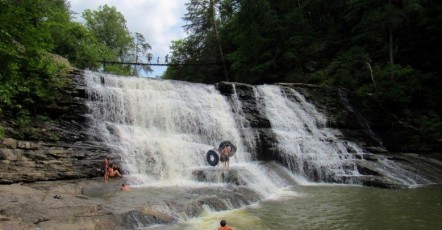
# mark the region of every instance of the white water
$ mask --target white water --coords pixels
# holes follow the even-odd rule
[[[232,95],[232,100],[231,104],[233,105],[234,117],[235,120],[238,125],[240,130],[243,135],[243,142],[248,151],[252,153],[253,158],[257,157],[253,154],[255,152],[253,152],[256,148],[255,136],[259,135],[256,132],[249,128],[250,126],[249,121],[245,118],[242,106],[242,104],[239,99],[238,96],[235,85],[233,85],[233,89],[234,91]]]
[[[359,174],[353,162],[355,154],[363,155],[363,151],[354,144],[338,139],[340,133],[326,127],[326,119],[322,114],[318,112],[314,106],[306,101],[304,97],[294,90],[287,88],[288,92],[282,92],[281,87],[269,85],[258,86],[259,93],[264,100],[266,116],[270,118],[272,129],[277,136],[278,141],[277,146],[281,156],[284,157],[290,169],[295,172],[306,175],[312,175],[322,180],[329,179],[336,179],[340,176],[357,176]],[[292,96],[292,100],[287,98]]]
[[[152,79],[143,79],[131,77],[119,77],[91,72],[86,72],[87,90],[89,97],[94,99],[89,106],[92,111],[93,123],[92,128],[115,153],[120,156],[124,164],[124,168],[129,174],[146,176],[148,181],[163,180],[171,181],[190,179],[190,168],[206,165],[205,155],[207,151],[218,146],[221,141],[229,140],[236,144],[238,154],[230,159],[231,164],[250,161],[250,153],[244,151],[239,133],[235,125],[232,112],[228,103],[212,86],[174,81],[164,81]]]
[[[153,79],[143,79],[132,77],[120,77],[92,72],[86,72],[86,78],[87,92],[89,96],[92,121],[92,132],[111,148],[114,154],[121,157],[126,173],[141,180],[143,185],[154,186],[200,186],[193,180],[192,171],[203,168],[212,169],[206,162],[206,154],[208,150],[218,147],[219,143],[225,140],[231,140],[237,147],[237,152],[230,160],[230,167],[241,172],[240,177],[255,191],[263,198],[275,193],[280,188],[286,186],[283,179],[268,177],[269,170],[254,161],[251,153],[246,150],[254,148],[254,142],[249,140],[245,141],[240,137],[240,130],[247,135],[253,135],[250,130],[245,130],[244,124],[238,128],[234,119],[241,120],[242,124],[247,121],[232,112],[241,112],[241,105],[237,102],[234,111],[226,100],[213,86],[175,81],[165,81]],[[242,143],[246,143],[248,147],[244,147]]]
[[[152,79],[129,77],[122,77],[86,71],[86,91],[90,99],[89,103],[91,122],[91,133],[111,149],[113,155],[121,157],[122,167],[128,175],[139,178],[142,184],[166,186],[171,185],[193,186],[196,182],[192,174],[193,170],[210,169],[206,161],[206,152],[217,147],[221,141],[230,140],[237,146],[237,152],[230,160],[231,168],[238,170],[250,188],[258,192],[263,197],[267,197],[275,193],[279,189],[290,184],[278,174],[272,174],[271,170],[260,165],[255,156],[257,132],[249,128],[249,124],[243,113],[243,107],[234,87],[234,93],[228,100],[211,85]],[[355,144],[341,139],[341,132],[326,127],[327,119],[299,93],[292,89],[276,86],[264,85],[253,88],[258,103],[263,103],[263,109],[276,136],[279,156],[283,158],[291,172],[291,180],[303,184],[307,183],[307,178],[325,182],[329,181],[338,182],[343,178],[360,176],[354,162],[365,153]],[[392,164],[387,161],[384,174],[395,178],[399,177],[389,172],[399,170]],[[406,184],[415,184],[414,179],[399,179]],[[307,177],[300,179],[299,175]]]

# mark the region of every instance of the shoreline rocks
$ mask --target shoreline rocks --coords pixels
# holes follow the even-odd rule
[[[119,192],[120,180],[113,180],[105,184],[102,181],[102,177],[90,180],[77,180],[57,181],[30,183],[19,183],[7,185],[0,185],[0,229],[12,229],[16,230],[25,229],[33,229],[40,227],[43,229],[113,229],[132,229],[139,226],[129,220],[135,216],[144,220],[136,222],[145,226],[153,224],[165,224],[175,222],[175,218],[153,209],[147,204],[137,207],[127,207],[134,209],[127,212],[121,212],[122,209],[117,205],[108,203],[100,197],[93,197],[82,194],[86,188],[93,189],[104,189],[115,195],[121,195],[122,191]]]

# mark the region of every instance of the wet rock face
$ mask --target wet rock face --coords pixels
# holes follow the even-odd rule
[[[161,215],[166,216],[163,214],[157,214],[157,215],[141,210],[132,210],[125,213],[119,215],[115,215],[115,220],[125,227],[125,228],[130,229],[135,229],[144,227],[156,224],[168,224],[172,222],[167,220],[169,219],[165,218],[161,218]]]
[[[16,142],[17,146],[13,146],[6,144],[0,144],[0,183],[30,182],[63,179],[75,179],[87,177],[94,177],[101,174],[98,170],[102,163],[102,157],[104,150],[98,147],[92,147],[83,143],[72,144],[59,142],[57,143],[22,141],[9,138],[8,141]]]
[[[103,159],[110,153],[93,133],[88,133],[88,111],[85,100],[86,96],[84,77],[80,70],[71,72],[72,84],[64,89],[65,97],[60,100],[59,104],[47,106],[56,119],[39,124],[41,139],[34,141],[24,140],[15,137],[13,128],[5,126],[9,137],[0,141],[0,184],[6,184],[20,182],[29,182],[53,180],[87,178],[102,176]],[[257,161],[276,161],[285,164],[275,145],[277,141],[266,116],[259,98],[256,98],[254,86],[246,84],[222,82],[215,85],[222,95],[232,102],[237,99],[241,101],[243,117],[247,120],[245,128],[252,130],[255,146],[247,151],[254,153]],[[314,103],[320,111],[326,114],[330,121],[329,125],[342,131],[345,138],[359,144],[368,152],[385,154],[389,153],[368,135],[366,130],[357,122],[358,118],[356,113],[344,113],[345,108],[339,104],[338,93],[332,90],[323,92],[316,87],[291,84],[284,87],[292,87],[303,94],[307,100]],[[361,174],[368,176],[378,176],[375,167],[369,167],[364,163],[357,163]],[[219,180],[218,175],[195,172],[196,179],[202,181]],[[434,170],[427,170],[422,166],[417,173],[425,173],[432,181],[442,174]],[[223,177],[226,182],[240,186],[246,184],[237,177],[229,174]],[[110,155],[110,163],[119,164],[120,160],[117,156]],[[427,159],[419,158],[420,163],[414,165],[427,165]],[[320,180],[314,171],[310,179],[314,181]],[[324,99],[324,95],[329,98],[335,98],[334,102],[330,103]],[[375,162],[383,159],[371,157],[371,161]],[[417,159],[413,157],[408,165],[412,165]],[[400,161],[397,157],[390,157],[389,159]],[[381,184],[372,182],[362,183],[367,184]],[[47,137],[57,137],[56,140]],[[247,136],[246,132],[240,135]],[[317,94],[323,95],[322,99]],[[373,181],[371,178],[366,181]],[[415,166],[406,166],[410,168]]]
[[[442,176],[442,172],[431,166],[435,164],[439,166],[441,161],[436,158],[428,157],[406,157],[407,161],[404,161],[405,155],[392,157],[390,152],[383,146],[392,146],[394,149],[394,144],[384,144],[390,140],[382,139],[385,129],[375,122],[371,127],[370,121],[363,116],[358,110],[357,103],[352,104],[359,99],[351,98],[355,95],[349,95],[337,89],[323,89],[313,85],[309,85],[292,83],[293,84],[281,84],[285,89],[292,88],[304,95],[307,100],[315,105],[319,111],[327,116],[329,126],[342,132],[342,138],[358,144],[367,153],[373,153],[364,155],[369,159],[355,160],[359,173],[364,176],[356,178],[322,178],[318,176],[321,173],[314,170],[309,170],[308,165],[300,165],[296,167],[303,167],[305,172],[310,172],[306,176],[313,181],[324,181],[340,183],[352,183],[370,186],[393,188],[402,187],[402,183],[391,179],[379,172],[378,163],[386,159],[393,161],[410,171],[415,172],[416,176],[421,176],[433,182],[440,183],[440,179],[436,175]],[[254,136],[256,145],[255,149],[249,149],[250,152],[256,153],[256,160],[265,161],[277,161],[284,165],[287,165],[287,159],[282,159],[275,145],[277,142],[275,135],[270,126],[270,122],[263,112],[263,107],[256,96],[252,85],[237,83],[222,82],[215,85],[217,89],[232,102],[237,99],[241,102],[243,115],[248,122],[246,127],[252,130],[256,135]],[[213,180],[214,178],[210,175],[205,174],[197,176],[199,180]],[[426,179],[417,179],[417,183],[425,183]],[[427,169],[422,165],[428,165]]]
[[[35,124],[39,129],[40,140],[36,141],[23,140],[16,138],[6,138],[0,141],[0,183],[31,182],[64,179],[76,179],[80,178],[100,176],[99,170],[102,166],[102,160],[108,151],[94,139],[91,135],[87,133],[87,108],[85,102],[85,87],[82,72],[75,71],[70,74],[73,83],[68,87],[64,89],[65,97],[61,98],[57,105],[51,105],[47,108],[54,118],[41,124]],[[13,128],[6,126],[6,130],[10,137],[16,136]]]
[[[263,112],[263,105],[259,104],[260,100],[257,100],[253,86],[247,84],[222,82],[215,85],[221,94],[225,96],[231,101],[233,100],[233,95],[235,92],[242,105],[242,112],[247,121],[245,128],[252,130],[256,135],[254,136],[256,145],[256,149],[249,149],[250,152],[256,153],[257,160],[274,160],[277,158],[277,154],[274,143],[276,143],[275,134],[272,132],[270,122]],[[241,135],[245,136],[247,135],[243,134]]]
[[[239,172],[236,170],[220,170],[216,168],[203,168],[205,169],[194,170],[192,173],[195,177],[196,180],[201,182],[218,183],[225,183],[232,184],[237,186],[242,185],[247,185],[247,181],[246,181],[239,176]]]

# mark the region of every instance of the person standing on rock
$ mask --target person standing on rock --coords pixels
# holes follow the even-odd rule
[[[233,230],[233,227],[232,229],[229,225],[228,227],[227,224],[225,220],[221,220],[220,224],[221,228],[220,226],[219,230]]]
[[[224,163],[224,168],[230,169],[229,168],[229,156],[231,151],[231,147],[229,145],[225,145],[222,150],[221,152],[220,161]]]
[[[108,157],[105,157],[104,162],[104,182],[108,182],[108,178],[109,176],[108,172],[109,168],[109,162]]]

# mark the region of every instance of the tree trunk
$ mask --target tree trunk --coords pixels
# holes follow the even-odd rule
[[[214,29],[218,44],[218,46],[220,53],[221,60],[223,64],[223,69],[226,82],[227,81],[229,81],[229,79],[225,62],[222,49],[220,42],[219,36],[216,23],[215,17],[215,13],[214,4],[212,0],[210,2],[210,6],[212,13],[211,17],[212,19]]]

